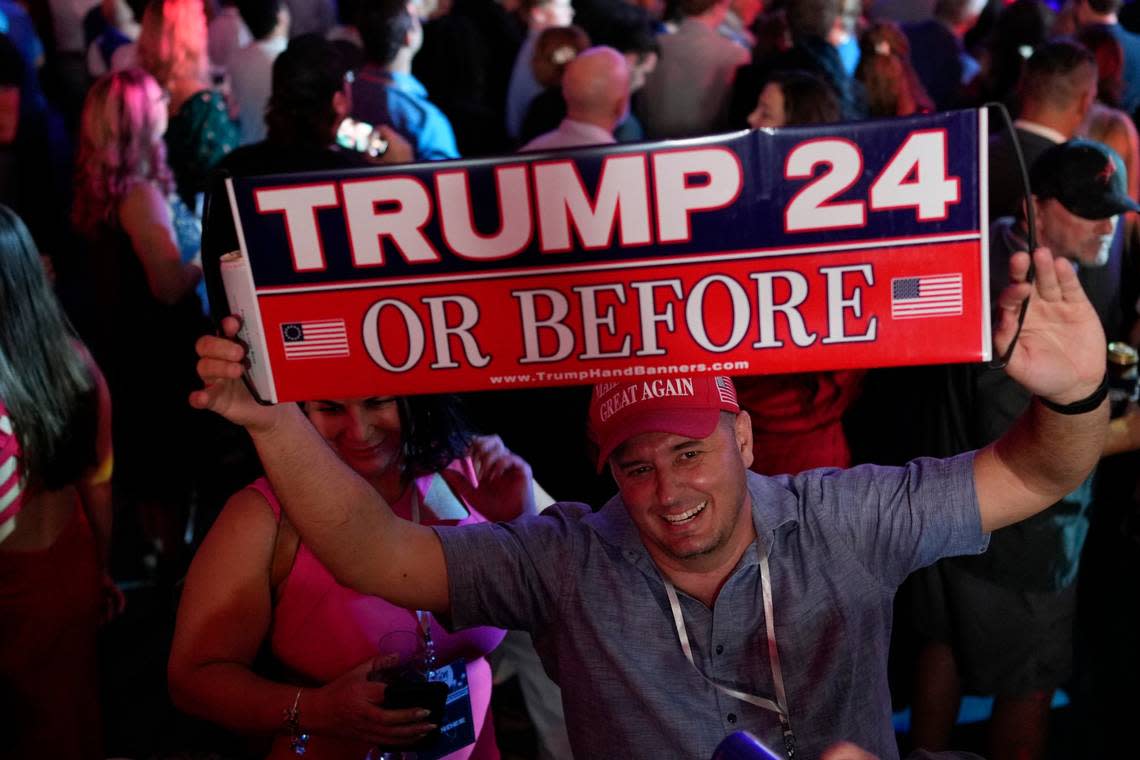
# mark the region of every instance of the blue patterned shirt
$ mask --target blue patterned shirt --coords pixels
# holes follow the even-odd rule
[[[834,741],[850,740],[886,760],[898,757],[892,726],[887,671],[893,596],[907,574],[944,556],[984,551],[988,537],[982,532],[973,479],[972,453],[945,460],[918,460],[901,469],[866,466],[845,470],[814,470],[792,477],[769,478],[748,473],[756,539],[722,588],[712,608],[679,592],[696,665],[711,679],[728,687],[771,699],[774,693],[760,585],[759,552],[768,546],[776,634],[791,718],[802,758],[815,758]],[[486,624],[530,631],[548,674],[562,686],[567,725],[576,758],[710,758],[719,741],[736,730],[750,730],[769,746],[782,752],[783,742],[777,715],[722,694],[697,673],[682,654],[662,580],[619,496],[595,514],[582,504],[558,504],[538,516],[465,528],[438,528],[448,566],[452,623],[458,627]]]

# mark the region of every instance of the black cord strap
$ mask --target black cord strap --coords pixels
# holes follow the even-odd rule
[[[1038,396],[1039,401],[1050,410],[1065,415],[1078,415],[1087,413],[1098,409],[1108,396],[1108,378],[1106,374],[1097,388],[1086,398],[1064,405],[1058,404]]]
[[[986,108],[997,110],[1001,116],[1017,161],[1021,180],[1027,218],[1027,242],[1028,254],[1032,255],[1037,246],[1035,212],[1028,174],[1028,170],[1013,122],[1005,106],[1000,103],[986,103]],[[994,369],[1004,369],[1013,355],[1025,318],[1029,302],[1029,295],[1021,302],[1016,331],[1005,352],[999,357],[990,361],[989,366]],[[1032,258],[1025,282],[1033,282],[1035,275]]]

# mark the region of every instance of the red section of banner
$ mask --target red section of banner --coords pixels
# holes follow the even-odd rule
[[[279,400],[434,392],[590,383],[615,377],[697,373],[748,374],[946,362],[985,358],[984,289],[980,240],[962,242],[709,262],[707,256],[675,260],[666,265],[566,273],[545,270],[505,277],[455,277],[357,289],[260,293],[260,304]],[[343,331],[328,323],[345,320]]]

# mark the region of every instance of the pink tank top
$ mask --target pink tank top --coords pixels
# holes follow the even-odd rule
[[[303,679],[325,684],[379,653],[379,638],[392,631],[419,631],[416,614],[376,597],[365,595],[340,585],[304,543],[300,544],[290,573],[280,585],[269,634],[271,650],[279,661]],[[484,626],[449,634],[433,617],[430,628],[441,663],[461,657],[468,661],[469,683],[477,743],[449,756],[446,760],[490,760],[499,758],[491,725],[487,721],[492,685],[491,669],[484,656],[501,642],[505,631]],[[368,752],[368,745],[326,737],[312,736],[305,760],[362,760]],[[421,503],[433,476],[419,477],[392,508],[402,519],[412,519],[412,489],[416,490]],[[462,521],[432,519],[426,511],[420,519],[424,525],[449,525],[487,522],[482,516],[469,508],[470,516]],[[250,486],[263,495],[279,520],[282,509],[265,478]],[[277,737],[270,758],[294,758],[285,737]],[[447,468],[460,471],[477,483],[472,464],[467,458],[452,462]]]

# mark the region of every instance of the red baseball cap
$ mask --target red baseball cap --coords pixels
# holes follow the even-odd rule
[[[589,436],[598,448],[597,468],[600,473],[615,449],[634,436],[649,432],[664,432],[698,439],[708,437],[715,428],[721,412],[739,413],[740,409],[735,388],[730,378],[722,376],[690,376],[686,377],[656,378],[627,382],[602,383],[595,386],[589,410]]]

